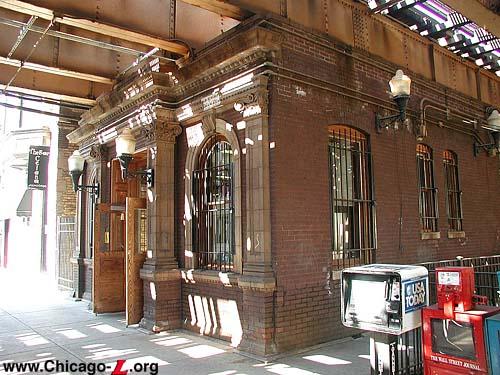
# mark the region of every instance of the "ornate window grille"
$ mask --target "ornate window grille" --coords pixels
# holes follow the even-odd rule
[[[463,231],[462,197],[462,192],[460,189],[458,170],[458,159],[456,154],[452,151],[447,150],[443,152],[443,162],[445,175],[446,197],[446,202],[448,222],[448,227],[450,231]]]
[[[438,219],[437,194],[437,189],[435,185],[433,169],[433,159],[432,150],[429,146],[422,144],[417,144],[416,154],[417,158],[417,168],[419,192],[419,212],[422,232],[438,232]]]
[[[354,129],[343,126],[330,126],[329,155],[331,215],[332,249],[333,253],[333,267],[339,269],[356,265],[372,263],[375,259],[376,242],[375,219],[375,203],[373,189],[372,160],[368,139],[364,134]]]
[[[197,254],[198,268],[225,271],[232,271],[234,266],[235,239],[234,232],[233,172],[233,151],[228,141],[221,134],[215,134],[209,138],[202,149],[198,158],[198,169],[193,172],[193,191],[195,202],[193,241]]]

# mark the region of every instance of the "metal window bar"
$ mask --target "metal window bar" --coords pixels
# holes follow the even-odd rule
[[[419,210],[421,225],[421,230],[424,232],[438,232],[438,222],[437,191],[434,180],[433,167],[432,151],[428,146],[421,144],[417,144],[417,160],[419,191]]]
[[[331,220],[333,267],[340,269],[356,265],[373,263],[376,244],[374,216],[375,204],[373,197],[373,188],[371,168],[371,155],[366,137],[360,132],[354,129],[342,126],[337,126],[330,129],[329,151]]]
[[[458,173],[458,160],[455,153],[446,150],[443,154],[443,162],[445,173],[446,197],[446,202],[448,221],[448,229],[451,231],[463,231],[462,195],[460,188]]]
[[[196,206],[194,218],[195,219],[194,242],[197,248],[199,268],[223,271],[232,271],[234,264],[234,252],[235,248],[234,233],[233,175],[232,149],[226,139],[220,135],[216,134],[209,139],[201,151],[199,158],[199,168],[193,174],[194,189]]]

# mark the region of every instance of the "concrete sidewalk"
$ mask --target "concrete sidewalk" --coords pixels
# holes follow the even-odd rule
[[[30,282],[0,270],[0,373],[30,373],[29,371],[9,372],[4,371],[4,363],[25,362],[42,363],[55,360],[74,362],[101,362],[110,365],[107,373],[111,372],[118,360],[126,360],[122,369],[130,369],[129,373],[160,374],[210,374],[214,375],[261,374],[301,375],[322,374],[369,374],[369,342],[367,338],[351,339],[327,343],[301,352],[284,356],[274,362],[264,363],[236,352],[233,348],[224,342],[199,336],[186,331],[179,331],[157,334],[149,334],[135,328],[125,326],[123,314],[105,314],[96,316],[88,310],[86,302],[77,302],[62,293],[55,292],[51,283],[39,276]],[[158,371],[145,370],[139,371],[142,363],[158,363]],[[67,372],[63,371],[58,374],[83,373],[78,371]]]

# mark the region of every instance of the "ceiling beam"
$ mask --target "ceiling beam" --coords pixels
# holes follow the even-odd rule
[[[500,16],[487,8],[478,1],[466,0],[439,0],[471,20],[479,26],[485,29],[496,36],[500,38]]]
[[[53,92],[49,92],[19,87],[13,86],[8,87],[8,93],[11,93],[20,95],[25,94],[47,99],[76,104],[91,107],[96,104],[96,100],[87,98],[54,93]],[[0,91],[6,89],[6,85],[0,83]]]
[[[55,22],[66,25],[75,27],[96,33],[140,44],[158,48],[167,51],[182,55],[187,55],[189,51],[187,47],[183,44],[162,39],[115,26],[85,19],[80,19],[54,13],[51,9],[44,8],[17,0],[0,0],[0,7],[13,11],[38,17],[49,21],[55,18]]]
[[[114,81],[105,77],[84,73],[73,71],[52,67],[42,65],[28,62],[23,62],[19,60],[11,59],[4,57],[0,56],[0,64],[12,66],[19,68],[21,65],[23,69],[27,69],[61,76],[94,82],[111,85]]]
[[[378,5],[374,8],[370,9],[370,13],[377,13],[382,12],[382,11],[392,7],[403,1],[401,0],[390,0],[380,5]]]
[[[230,4],[224,1],[218,0],[181,0],[184,2],[198,7],[220,15],[232,18],[241,21],[250,16],[251,13],[235,5]]]

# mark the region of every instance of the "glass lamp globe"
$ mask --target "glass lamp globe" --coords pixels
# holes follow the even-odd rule
[[[487,120],[487,127],[492,130],[498,132],[500,132],[500,114],[498,110],[493,110]]]
[[[131,155],[135,153],[136,140],[132,132],[129,128],[125,128],[119,136],[115,139],[116,147],[116,152],[117,156],[124,155],[122,154]]]
[[[394,97],[398,96],[403,95],[409,96],[410,94],[411,79],[401,70],[397,70],[395,75],[389,82],[391,93]]]
[[[68,158],[68,168],[70,172],[82,172],[84,168],[84,164],[85,160],[81,155],[79,151],[80,150],[75,150],[72,155]]]

